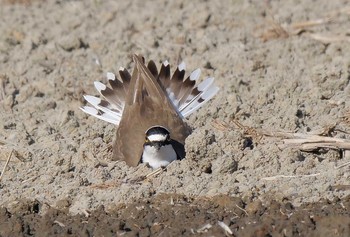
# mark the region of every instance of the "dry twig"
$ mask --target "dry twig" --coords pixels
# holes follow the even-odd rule
[[[0,101],[4,100],[6,96],[5,89],[5,84],[8,79],[9,78],[5,75],[0,75]]]
[[[240,210],[244,212],[246,216],[249,216],[247,211],[244,209],[240,207],[236,204],[235,206]]]
[[[338,35],[334,35],[328,36],[320,34],[308,34],[309,37],[313,39],[321,42],[325,44],[327,44],[337,42],[350,42],[350,37],[348,36]]]
[[[320,173],[315,173],[317,174],[303,175],[279,175],[268,177],[262,178],[262,180],[272,181],[275,180],[282,178],[298,178],[313,177],[320,175]]]
[[[283,139],[283,142],[286,147],[296,147],[304,151],[311,151],[316,150],[320,148],[341,149],[342,150],[350,150],[350,140],[331,137],[322,136],[309,134],[295,133],[286,133],[286,139]]]
[[[89,186],[92,188],[101,189],[105,189],[114,188],[120,186],[120,183],[118,182],[109,182],[111,183],[107,183],[93,184]]]
[[[278,23],[273,18],[270,22],[271,24],[271,28],[268,29],[261,34],[260,37],[261,38],[263,42],[265,42],[272,39],[283,38],[287,38],[289,37],[289,33],[287,31],[282,25]]]
[[[146,175],[146,179],[152,178],[153,177],[163,172],[164,170],[164,168],[162,167],[160,167],[150,173]]]
[[[8,156],[7,160],[3,169],[0,176],[0,181],[1,181],[3,176],[5,172],[9,162],[12,156],[13,150],[13,148]]]
[[[329,134],[330,130],[334,129],[335,125],[327,128],[321,131],[318,131],[317,135],[314,133],[306,133],[308,134],[300,133],[288,132],[278,131],[274,131],[262,129],[257,129],[249,127],[243,125],[237,120],[233,120],[233,122],[236,126],[242,130],[244,135],[251,137],[258,141],[263,137],[270,137],[277,138],[283,142],[282,148],[290,147],[298,149],[304,151],[313,151],[321,148],[325,148],[339,150],[350,150],[350,140],[326,136],[322,136],[318,134]],[[226,129],[229,125],[225,124]],[[216,121],[217,125],[220,122]]]
[[[212,123],[213,127],[221,131],[223,131],[227,130],[227,129],[229,126],[226,122],[222,121],[220,121],[216,119],[217,120],[213,120]]]
[[[336,167],[335,168],[335,169],[339,169],[345,167],[345,166],[349,166],[350,164],[350,162],[347,162],[343,164]]]
[[[218,225],[225,230],[225,232],[231,235],[233,234],[232,230],[228,227],[230,226],[227,226],[224,222],[218,221]]]
[[[312,27],[320,25],[325,24],[332,22],[333,17],[325,17],[327,18],[322,18],[314,20],[299,22],[291,24],[291,28],[293,28],[295,30],[301,29],[305,29],[309,27]]]
[[[272,13],[268,11],[272,19],[270,23],[271,27],[265,31],[259,37],[265,42],[272,39],[282,38],[286,38],[292,35],[297,35],[308,30],[313,27],[328,24],[334,22],[336,17],[337,17],[341,14],[350,14],[350,8],[346,8],[338,10],[328,13],[325,17],[321,18],[307,21],[296,22],[288,25],[283,25],[281,24],[273,18]],[[343,41],[349,41],[349,37],[345,36],[326,36],[319,34],[309,34],[308,36],[323,43],[329,43]]]
[[[53,223],[57,224],[61,227],[66,227],[66,225],[61,222],[57,220],[56,219]]]
[[[212,229],[212,225],[211,224],[207,224],[196,230],[197,233],[203,233],[207,232],[211,227]]]

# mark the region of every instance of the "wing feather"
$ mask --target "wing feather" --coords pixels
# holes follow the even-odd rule
[[[214,79],[209,77],[197,85],[201,72],[199,68],[195,70],[185,79],[185,74],[186,67],[185,63],[180,63],[173,74],[171,76],[169,61],[164,61],[161,66],[159,72],[153,60],[149,61],[146,67],[144,58],[140,56],[134,55],[133,58],[135,64],[132,76],[123,66],[119,70],[120,80],[114,73],[107,73],[107,77],[110,87],[109,87],[98,81],[94,82],[95,87],[100,94],[101,98],[87,95],[83,97],[92,106],[84,106],[80,108],[84,112],[104,121],[117,125],[117,138],[113,147],[113,159],[124,160],[128,165],[135,166],[139,163],[141,158],[144,139],[144,133],[150,126],[159,125],[169,128],[173,139],[178,142],[183,151],[181,157],[185,155],[183,144],[190,131],[183,118],[188,116],[200,108],[214,96],[218,93],[219,88],[213,85]]]

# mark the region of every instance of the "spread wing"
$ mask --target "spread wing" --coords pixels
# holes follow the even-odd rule
[[[184,145],[185,138],[189,135],[190,131],[189,127],[185,124],[180,115],[149,68],[145,66],[141,57],[134,55],[135,66],[130,83],[129,93],[125,101],[125,105],[123,113],[117,132],[117,138],[114,147],[114,158],[120,160],[124,160],[128,165],[135,166],[139,163],[141,158],[145,136],[145,131],[149,128],[155,125],[159,125],[168,128],[173,139]]]
[[[188,116],[200,108],[214,96],[218,91],[220,89],[213,84],[215,78],[208,78],[199,84],[197,84],[197,80],[199,79],[201,71],[198,69],[194,70],[186,79],[185,74],[186,66],[184,62],[180,63],[176,69],[172,76],[170,76],[170,65],[166,60],[162,65],[159,73],[157,79],[163,87],[167,93],[172,102],[175,107],[184,118]]]
[[[119,68],[119,72],[121,80],[118,79],[115,74],[111,73],[107,73],[107,77],[111,88],[108,87],[100,82],[96,81],[94,83],[95,87],[103,99],[88,95],[84,96],[85,100],[93,106],[86,106],[80,107],[84,112],[100,119],[114,124],[119,125],[124,108],[126,95],[128,92],[131,76],[127,70],[123,68]]]
[[[185,72],[186,66],[184,62],[180,63],[171,77],[170,66],[167,61],[163,62],[159,72],[154,62],[151,60],[145,68],[148,69],[149,73],[157,80],[161,87],[167,94],[175,108],[180,114],[183,117],[187,117],[200,108],[214,96],[216,95],[219,89],[213,83],[215,79],[210,77],[199,83],[197,83],[201,73],[200,69],[194,70],[189,76],[185,78]],[[90,95],[84,96],[85,100],[92,106],[84,106],[81,108],[84,112],[103,120],[114,124],[119,125],[124,108],[126,96],[129,90],[131,76],[125,68],[119,68],[119,74],[121,81],[114,73],[107,73],[107,78],[111,87],[110,88],[99,82],[94,83],[97,90],[101,94],[101,99]]]
[[[213,83],[215,79],[211,78],[204,79],[201,83],[197,83],[200,76],[200,69],[196,69],[187,77],[185,77],[185,63],[179,64],[172,76],[170,70],[170,66],[167,61],[163,62],[159,71],[152,60],[146,66],[142,57],[135,55],[133,57],[135,64],[132,77],[125,68],[119,68],[119,74],[120,80],[114,73],[106,73],[110,88],[100,82],[93,83],[100,95],[100,98],[88,95],[84,96],[85,100],[91,105],[80,108],[85,112],[100,119],[114,124],[118,126],[116,142],[114,146],[114,159],[125,160],[127,164],[134,166],[137,165],[141,157],[144,140],[144,133],[150,126],[159,125],[166,127],[170,130],[172,138],[183,145],[189,131],[182,119],[188,116],[200,108],[214,96],[220,90]]]

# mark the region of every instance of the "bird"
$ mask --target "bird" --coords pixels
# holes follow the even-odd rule
[[[145,60],[141,55],[133,54],[134,69],[131,75],[124,67],[119,68],[120,80],[114,73],[108,72],[107,77],[110,87],[98,81],[93,82],[101,97],[85,95],[84,99],[90,104],[79,108],[84,112],[97,118],[116,125],[116,138],[113,145],[113,160],[123,161],[130,166],[136,166],[141,163],[146,163],[153,169],[165,167],[173,161],[185,158],[185,140],[191,132],[191,128],[185,123],[185,118],[196,111],[217,94],[219,88],[214,85],[214,78],[208,77],[200,83],[197,83],[201,73],[200,69],[193,70],[185,79],[186,64],[182,61],[171,76],[170,65],[167,60],[162,63],[159,71],[154,61],[150,60],[146,65]]]
[[[165,167],[175,160],[179,157],[173,146],[171,141],[170,132],[165,127],[159,126],[153,126],[146,131],[146,135],[145,139],[144,148],[142,156],[142,163],[148,163],[154,170],[161,167]]]

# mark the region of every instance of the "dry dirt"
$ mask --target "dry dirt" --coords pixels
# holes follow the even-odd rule
[[[233,234],[237,236],[350,236],[350,158],[347,152],[325,148],[310,152],[284,146],[280,138],[261,136],[260,130],[319,134],[337,138],[350,139],[350,8],[347,0],[293,1],[199,1],[108,1],[92,0],[82,1],[0,0],[0,170],[2,177],[0,184],[0,236],[114,236],[119,234],[145,236],[213,235],[218,236]],[[111,146],[115,131],[114,126],[86,115],[78,108],[84,104],[83,94],[97,94],[93,86],[95,80],[106,82],[105,74],[122,66],[131,69],[133,65],[130,55],[139,53],[159,64],[166,59],[174,67],[184,59],[189,72],[197,68],[202,68],[202,77],[214,76],[221,91],[215,98],[187,120],[194,131],[186,141],[187,158],[173,163],[163,172],[148,179],[144,176],[152,171],[144,165],[129,167],[122,162],[111,161]],[[12,150],[11,159],[4,173],[3,168]],[[229,228],[225,234],[224,225]]]
[[[49,208],[44,215],[38,214],[45,205],[37,201],[28,201],[22,200],[13,213],[9,212],[4,208],[0,208],[0,236],[197,236],[223,236],[227,235],[242,236],[316,236],[349,236],[350,230],[350,217],[348,211],[350,207],[350,199],[346,198],[342,200],[338,199],[331,202],[324,200],[314,204],[304,204],[299,207],[295,207],[288,201],[281,203],[272,200],[266,207],[260,201],[246,202],[239,198],[230,197],[226,195],[216,196],[212,198],[201,198],[195,199],[182,196],[170,195],[159,195],[154,198],[139,200],[127,205],[122,204],[107,212],[102,205],[92,212],[79,215],[69,215],[68,206],[57,208]],[[219,223],[229,226],[230,230],[226,231]]]

